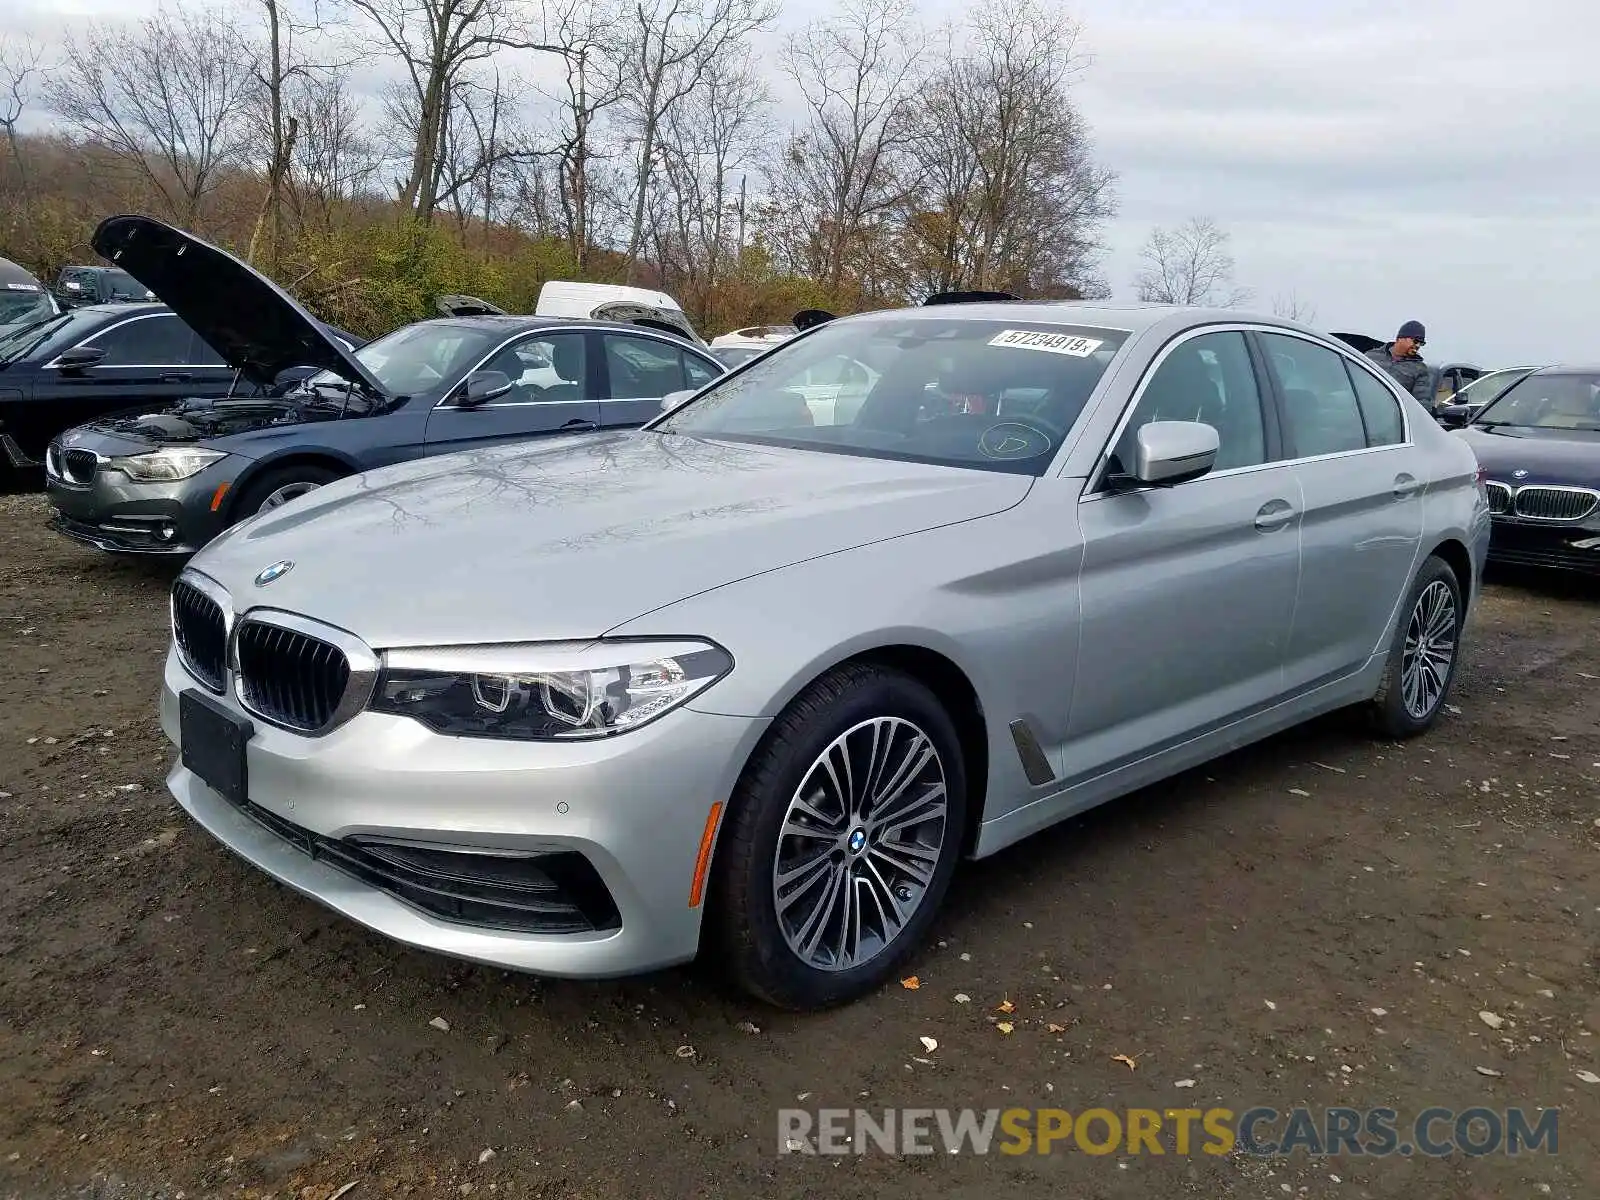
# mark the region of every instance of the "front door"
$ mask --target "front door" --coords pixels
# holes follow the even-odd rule
[[[1304,496],[1301,590],[1286,662],[1286,682],[1292,690],[1309,688],[1359,669],[1373,653],[1384,651],[1390,622],[1406,591],[1420,547],[1423,524],[1423,468],[1415,461],[1416,451],[1406,443],[1402,408],[1388,387],[1362,365],[1309,340],[1284,333],[1258,333],[1280,395],[1285,443]]]
[[[1081,640],[1069,714],[1065,766],[1073,779],[1101,773],[1196,736],[1272,703],[1283,693],[1283,667],[1298,587],[1301,496],[1293,468],[1280,461],[1278,432],[1259,370],[1243,332],[1228,330],[1193,335],[1169,349],[1146,378],[1113,454],[1118,463],[1129,464],[1137,428],[1154,419],[1200,421],[1217,427],[1221,446],[1216,465],[1209,475],[1171,487],[1117,491],[1093,482],[1078,508],[1085,553],[1080,586]]]
[[[428,453],[446,453],[504,441],[587,431],[599,428],[601,418],[591,352],[592,336],[578,330],[531,335],[504,347],[478,369],[503,373],[513,382],[511,392],[478,405],[464,406],[455,392],[445,398],[430,413],[425,431]]]

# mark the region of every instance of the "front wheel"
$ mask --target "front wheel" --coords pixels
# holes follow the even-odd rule
[[[250,484],[241,495],[234,509],[237,520],[271,511],[342,477],[341,472],[325,466],[307,463],[269,471]]]
[[[1406,600],[1380,688],[1368,707],[1374,726],[1381,735],[1392,738],[1409,738],[1427,731],[1435,723],[1451,687],[1459,661],[1464,613],[1460,586],[1451,567],[1438,557],[1430,557],[1419,571]]]
[[[776,1006],[799,1010],[818,1009],[855,999],[881,984],[919,946],[942,902],[958,859],[966,814],[966,782],[959,740],[951,719],[929,689],[912,677],[876,666],[853,664],[822,677],[778,719],[737,786],[716,862],[709,921],[724,966],[744,990]]]

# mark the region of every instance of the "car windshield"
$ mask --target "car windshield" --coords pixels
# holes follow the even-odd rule
[[[42,321],[0,332],[0,364],[13,362],[33,354],[40,354],[47,358],[71,346],[104,323],[104,314],[89,310],[76,309]]]
[[[1082,414],[1086,401],[1128,334],[1119,330],[1038,322],[909,315],[831,323],[779,347],[740,374],[723,379],[650,426],[655,432],[778,445],[802,449],[1039,475]]]
[[[107,269],[104,273],[108,295],[114,299],[143,299],[149,294],[149,290],[135,280],[126,272],[119,269]]]
[[[1584,372],[1538,372],[1529,375],[1511,386],[1481,410],[1473,424],[1480,427],[1512,427],[1593,432],[1600,432],[1600,373]]]
[[[1452,403],[1458,404],[1481,405],[1493,400],[1513,384],[1527,375],[1535,368],[1508,369],[1489,373],[1474,380],[1454,394]]]
[[[490,326],[478,326],[442,320],[422,322],[403,327],[354,350],[354,358],[372,374],[390,396],[397,397],[440,392],[455,382],[460,373],[485,356],[508,335],[506,331]],[[310,378],[309,385],[340,384],[341,376],[325,370]]]
[[[32,289],[19,285],[8,285],[0,288],[0,326],[32,324],[54,314],[55,310],[43,289]]]

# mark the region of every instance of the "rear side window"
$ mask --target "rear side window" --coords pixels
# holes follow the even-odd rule
[[[1347,361],[1345,365],[1351,379],[1365,429],[1367,445],[1372,447],[1400,444],[1404,439],[1404,429],[1401,411],[1395,397],[1369,373]]]
[[[1259,335],[1284,396],[1285,433],[1291,456],[1303,458],[1363,449],[1368,445],[1361,409],[1342,357],[1333,351],[1298,338],[1265,332]]]

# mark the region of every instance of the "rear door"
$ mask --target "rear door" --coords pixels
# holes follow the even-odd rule
[[[602,422],[608,427],[639,426],[661,412],[661,400],[672,392],[703,387],[724,372],[724,368],[713,359],[669,336],[604,330],[596,335],[601,347]]]
[[[595,430],[601,422],[594,334],[581,330],[532,333],[513,341],[489,357],[476,370],[505,374],[513,382],[511,392],[478,405],[463,405],[459,387],[434,407],[428,418],[425,437],[429,453],[444,453],[505,441]]]
[[[1260,331],[1256,334],[1271,371],[1287,450],[1304,499],[1301,583],[1289,645],[1286,682],[1294,690],[1308,689],[1359,669],[1373,653],[1386,650],[1385,635],[1410,581],[1423,529],[1424,471],[1408,435],[1406,410],[1387,383],[1356,355],[1345,355],[1292,333]]]

